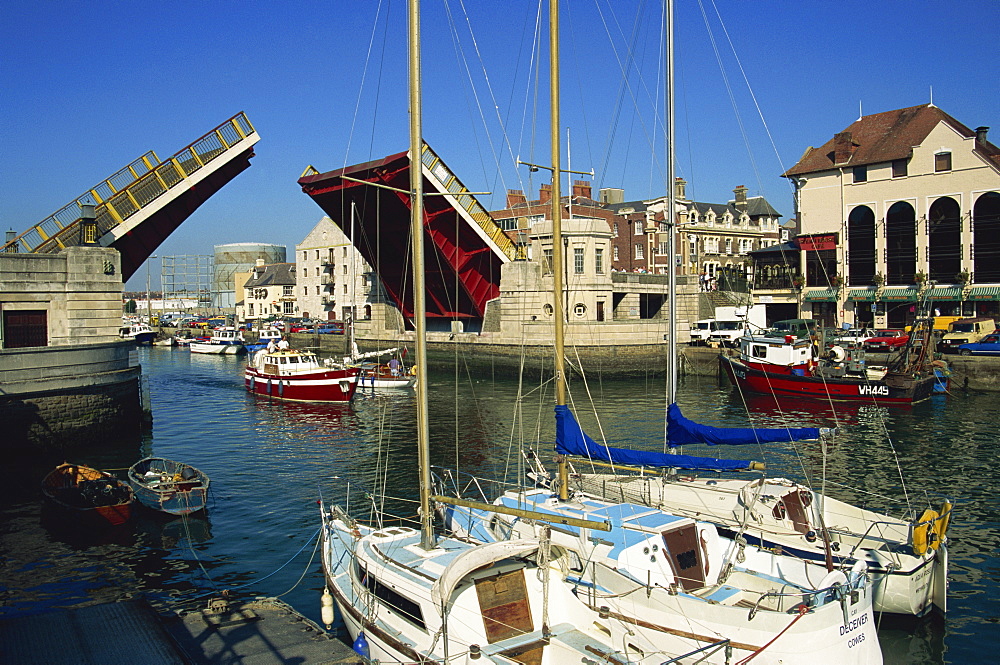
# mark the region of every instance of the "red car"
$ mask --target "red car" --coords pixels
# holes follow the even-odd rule
[[[894,350],[903,346],[908,342],[909,336],[904,330],[894,329],[882,329],[875,332],[875,336],[870,338],[864,342],[864,350],[871,352],[886,352]]]

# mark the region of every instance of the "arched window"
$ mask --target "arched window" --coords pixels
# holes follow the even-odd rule
[[[1000,192],[988,192],[978,198],[973,207],[973,252],[974,280],[979,283],[992,282],[1000,282]]]
[[[930,207],[928,217],[928,246],[929,278],[941,282],[954,282],[961,269],[962,250],[961,245],[961,213],[959,204],[949,196],[935,200]]]
[[[848,218],[847,240],[849,285],[855,286],[867,286],[873,283],[876,270],[875,225],[875,215],[869,206],[858,206],[852,210]]]
[[[914,209],[910,203],[903,201],[899,201],[892,205],[887,212],[885,225],[886,231],[886,284],[895,285],[905,285],[912,284],[916,270],[916,221]]]

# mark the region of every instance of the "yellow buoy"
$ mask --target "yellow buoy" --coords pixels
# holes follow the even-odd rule
[[[951,513],[953,506],[950,501],[945,500],[942,504],[939,510],[939,517],[935,524],[935,529],[936,537],[934,541],[931,545],[932,549],[937,549],[940,544],[945,540],[947,531],[950,524]]]
[[[927,552],[928,547],[936,547],[932,544],[936,539],[937,534],[935,533],[934,528],[938,515],[937,511],[930,509],[926,509],[913,527],[912,546],[915,554],[922,555]]]
[[[327,630],[331,629],[334,619],[334,615],[333,598],[329,591],[329,589],[325,587],[321,599],[321,618],[327,629]]]

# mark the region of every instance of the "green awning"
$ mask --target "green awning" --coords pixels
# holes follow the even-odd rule
[[[935,301],[962,301],[963,291],[961,287],[937,287],[931,289],[927,294],[928,300]]]
[[[871,302],[875,301],[877,292],[875,289],[852,289],[848,295],[848,300],[858,302]]]
[[[812,290],[805,293],[804,300],[807,301],[816,302],[820,301],[829,302],[835,302],[837,299],[837,291],[833,289],[824,289],[820,290]]]
[[[879,297],[879,301],[911,302],[917,302],[919,293],[916,288],[905,287],[903,288],[885,288]]]
[[[1000,287],[996,286],[984,286],[980,287],[972,287],[967,300],[977,300],[981,301],[985,300],[990,301],[1000,300]]]

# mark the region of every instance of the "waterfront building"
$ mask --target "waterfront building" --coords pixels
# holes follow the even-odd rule
[[[263,259],[258,259],[251,273],[250,279],[244,284],[244,317],[246,321],[299,316],[295,291],[296,281],[296,268],[294,263],[285,263],[265,264]]]
[[[373,305],[384,301],[379,283],[372,268],[353,245],[349,235],[325,215],[295,248],[296,273],[299,309],[301,316],[329,320],[371,320],[373,313]]]
[[[0,446],[5,456],[23,454],[29,450],[65,451],[120,435],[138,435],[141,426],[140,369],[135,357],[134,342],[121,340],[118,333],[121,322],[123,288],[120,255],[116,249],[93,246],[70,246],[57,253],[0,253],[0,421],[4,428]]]
[[[784,174],[795,185],[796,214],[802,230],[790,252],[797,253],[801,291],[791,291],[799,300],[802,314],[832,326],[843,324],[901,327],[912,321],[918,299],[927,293],[940,314],[1000,317],[1000,150],[987,140],[988,126],[971,129],[931,103],[861,117],[817,148],[808,148],[798,162]],[[755,293],[771,296],[765,289]]]
[[[236,304],[241,298],[237,297],[237,284],[236,275],[248,273],[255,266],[258,259],[264,260],[265,265],[283,263],[287,260],[285,246],[266,243],[231,243],[214,246],[213,275],[211,289],[212,307],[231,313]]]

